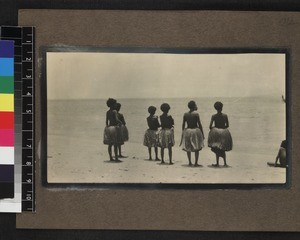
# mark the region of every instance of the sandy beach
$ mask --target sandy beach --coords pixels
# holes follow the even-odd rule
[[[269,167],[266,162],[274,162],[280,144],[285,134],[285,121],[284,106],[280,99],[268,98],[257,99],[249,98],[244,99],[236,98],[224,99],[226,111],[230,113],[230,129],[233,139],[233,150],[227,153],[227,162],[230,167],[226,168],[215,168],[211,166],[215,161],[215,156],[207,146],[207,139],[209,122],[212,112],[210,104],[214,99],[197,99],[205,137],[205,147],[201,150],[199,163],[203,167],[189,167],[186,153],[179,146],[181,134],[182,113],[186,112],[186,99],[169,99],[168,102],[172,105],[171,113],[175,121],[175,145],[173,149],[173,159],[174,165],[162,165],[158,162],[146,160],[148,156],[148,148],[142,145],[144,133],[146,129],[147,106],[151,104],[158,106],[164,99],[136,100],[121,100],[125,117],[129,131],[129,140],[122,148],[123,155],[129,156],[118,163],[109,161],[107,146],[103,144],[103,131],[105,124],[106,100],[68,101],[50,101],[48,107],[48,138],[47,142],[48,168],[48,181],[55,183],[251,183],[284,183],[286,179],[286,169]],[[165,150],[165,159],[168,163],[167,149]],[[224,164],[221,158],[220,164]]]
[[[140,144],[127,142],[123,147],[123,153],[127,158],[122,159],[122,162],[110,162],[108,157],[107,146],[101,143],[77,138],[67,138],[62,136],[52,137],[48,143],[50,148],[55,145],[57,151],[48,156],[48,182],[55,183],[247,183],[251,184],[260,183],[285,183],[285,168],[280,168],[268,167],[266,162],[275,160],[275,156],[242,152],[238,152],[232,151],[227,153],[229,167],[225,168],[221,167],[218,168],[210,166],[216,161],[214,155],[207,146],[200,153],[200,167],[190,167],[185,152],[177,145],[173,147],[173,156],[174,165],[160,164],[160,162],[147,160],[148,156],[147,148]]]

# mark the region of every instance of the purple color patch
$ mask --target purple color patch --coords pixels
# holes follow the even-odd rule
[[[0,57],[3,58],[13,58],[14,56],[14,41],[2,40],[0,40]]]

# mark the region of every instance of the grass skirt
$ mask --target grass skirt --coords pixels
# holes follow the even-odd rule
[[[228,129],[226,129],[212,128],[209,133],[208,138],[208,146],[213,149],[219,149],[224,151],[228,151],[232,150],[233,144],[232,138],[230,133]]]
[[[124,143],[125,142],[129,140],[129,133],[127,127],[124,125],[122,125],[118,128],[120,128],[120,135],[121,139],[120,140],[123,145]]]
[[[172,129],[162,129],[159,131],[158,138],[158,146],[162,148],[166,148],[174,146],[175,142],[174,135],[174,130]]]
[[[144,135],[144,138],[143,145],[149,147],[157,147],[158,145],[158,131],[156,130],[147,129]]]
[[[103,143],[107,145],[116,144],[120,144],[122,143],[121,128],[118,126],[107,126],[106,128],[105,126],[104,132]]]
[[[183,130],[182,135],[180,146],[182,146],[182,149],[185,151],[189,152],[193,152],[201,150],[204,146],[204,138],[202,133],[200,129],[198,128],[193,129],[189,128],[187,128]]]

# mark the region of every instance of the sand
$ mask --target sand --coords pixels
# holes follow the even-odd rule
[[[160,162],[147,160],[148,156],[148,149],[141,144],[126,142],[122,149],[122,153],[129,157],[121,159],[121,162],[110,162],[107,151],[107,146],[102,144],[102,142],[96,142],[91,140],[61,136],[53,136],[47,140],[50,149],[55,146],[55,151],[48,153],[48,182],[51,183],[216,183],[246,183],[250,184],[265,183],[285,183],[286,179],[286,169],[275,167],[277,168],[267,166],[267,162],[275,162],[276,152],[267,155],[237,151],[233,150],[227,153],[227,162],[230,167],[211,167],[215,160],[215,156],[206,145],[200,152],[199,167],[189,167],[186,153],[176,144],[173,148],[173,159],[174,165],[162,164]],[[168,157],[167,150],[165,150],[165,161],[168,162]],[[222,166],[223,162],[221,159],[220,163]],[[194,155],[191,160],[194,162]]]

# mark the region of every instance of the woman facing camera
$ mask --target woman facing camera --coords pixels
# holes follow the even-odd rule
[[[198,108],[195,102],[196,101],[190,101],[188,104],[189,112],[186,112],[183,117],[182,130],[182,137],[180,146],[182,146],[182,149],[187,152],[188,162],[189,160],[189,166],[192,166],[191,157],[191,152],[195,152],[195,166],[198,166],[199,152],[204,146],[204,137],[202,125],[201,123],[199,114],[196,112]],[[187,123],[187,128],[185,128],[185,127]]]
[[[231,135],[228,129],[229,125],[229,122],[228,117],[226,114],[222,113],[223,108],[223,104],[220,102],[216,102],[214,105],[215,110],[218,112],[211,117],[210,127],[209,125],[210,130],[208,138],[208,145],[211,149],[216,155],[216,164],[213,164],[213,166],[219,166],[219,158],[222,157],[224,161],[224,166],[227,166],[226,159],[226,153],[224,152],[232,150],[232,148],[233,144]]]

